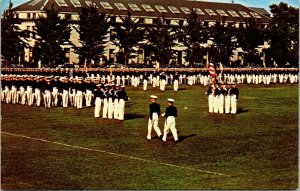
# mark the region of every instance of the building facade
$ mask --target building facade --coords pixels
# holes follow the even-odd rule
[[[99,10],[99,12],[115,17],[116,21],[121,23],[123,21],[119,18],[127,15],[129,10],[133,18],[138,18],[141,23],[146,26],[155,24],[157,18],[163,17],[168,21],[170,25],[179,26],[183,26],[186,24],[186,20],[191,11],[194,10],[199,16],[206,26],[211,26],[225,18],[227,24],[236,25],[237,27],[245,23],[247,18],[254,18],[260,21],[263,25],[267,26],[271,18],[261,9],[247,7],[240,4],[230,3],[221,3],[190,0],[104,0],[32,0],[14,8],[14,15],[22,20],[21,29],[26,30],[33,31],[34,27],[34,20],[44,13],[44,8],[49,8],[53,5],[55,9],[57,9],[61,18],[66,18],[69,20],[72,29],[70,37],[71,42],[76,46],[80,46],[79,35],[74,28],[79,16],[78,14],[80,7],[84,6],[95,5]],[[107,37],[107,41],[105,49],[105,55],[110,62],[114,62],[116,58],[117,47],[111,43],[112,35],[109,29]],[[66,60],[64,62],[74,64],[78,63],[78,56],[69,44],[64,46]],[[33,62],[32,50],[35,42],[33,34],[29,39],[30,47],[25,49],[25,53],[21,59],[27,62]],[[185,47],[181,46],[173,47],[177,55],[176,62],[185,64],[184,55],[184,51]],[[136,63],[144,63],[148,52],[139,48],[137,56],[132,60]],[[238,59],[238,52],[231,59]],[[209,40],[206,46],[210,44]]]

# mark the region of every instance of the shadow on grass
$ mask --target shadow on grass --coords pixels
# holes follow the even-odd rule
[[[178,137],[178,141],[179,143],[188,138],[196,136],[198,134],[192,134],[188,135],[179,135]]]
[[[238,114],[248,112],[247,108],[246,110],[245,107],[240,107],[242,108],[238,108],[237,113]]]
[[[134,114],[125,114],[124,118],[125,120],[129,120],[139,118],[144,118],[145,116],[146,115]]]

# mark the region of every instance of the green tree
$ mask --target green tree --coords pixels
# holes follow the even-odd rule
[[[127,65],[129,61],[129,59],[136,57],[138,48],[138,42],[142,40],[143,40],[144,33],[144,29],[145,28],[141,27],[139,18],[137,18],[133,19],[130,12],[125,16],[121,16],[120,18],[122,22],[121,23],[117,22],[112,23],[114,35],[115,35],[115,40],[112,42],[120,49],[117,53],[117,62]]]
[[[228,66],[230,62],[230,58],[232,55],[237,46],[236,33],[236,29],[234,26],[225,24],[225,20],[224,18],[222,22],[216,22],[215,26],[210,27],[210,40],[212,41],[212,45],[209,49],[210,60],[214,63],[218,63],[219,62],[223,64],[224,66]]]
[[[194,67],[195,62],[202,62],[203,60],[203,56],[207,54],[205,52],[205,48],[201,47],[201,44],[206,43],[208,39],[208,27],[204,25],[204,23],[201,19],[200,21],[200,17],[195,11],[191,11],[187,18],[187,22],[185,26],[179,28],[177,34],[179,38],[183,39],[183,45],[188,48],[185,51],[186,55],[185,58],[189,63],[190,67]]]
[[[1,19],[1,39],[2,37],[1,46],[1,56],[5,63],[6,68],[7,67],[11,65],[9,64],[15,64],[19,63],[19,60],[20,56],[24,51],[24,49],[27,45],[26,31],[22,31],[17,25],[21,23],[20,19],[14,17],[13,11],[12,9],[13,5],[10,1],[8,9],[4,11],[3,16]]]
[[[45,8],[45,15],[40,15],[35,21],[35,26],[34,30],[36,34],[36,40],[37,46],[33,49],[40,52],[39,58],[42,62],[42,64],[46,64],[50,67],[54,67],[62,63],[65,57],[64,52],[62,45],[70,44],[70,40],[69,42],[71,28],[69,26],[67,19],[61,19],[59,15],[57,10],[55,10],[53,4],[50,9]]]
[[[246,19],[245,26],[241,25],[238,29],[237,34],[237,39],[239,47],[241,47],[244,51],[242,56],[245,63],[249,66],[258,63],[256,62],[260,60],[260,58],[259,54],[256,48],[260,45],[263,45],[265,40],[264,29],[261,23],[254,19],[254,18]]]
[[[82,7],[79,11],[79,22],[77,27],[74,27],[78,33],[81,46],[75,48],[76,53],[79,55],[80,64],[86,63],[89,65],[93,59],[96,64],[100,62],[100,57],[104,54],[105,40],[110,25],[109,18],[103,13],[99,13],[98,9],[97,9],[96,5],[92,5],[87,7]]]
[[[270,7],[271,12],[273,16],[268,27],[268,37],[270,41],[271,49],[271,54],[273,58],[280,67],[293,66],[298,67],[299,49],[299,9],[290,6],[286,3],[281,2],[277,5],[273,3]]]
[[[169,65],[171,59],[175,58],[175,52],[172,48],[176,45],[175,41],[177,38],[176,30],[169,24],[167,24],[166,20],[163,16],[162,18],[156,18],[157,22],[152,26],[147,29],[146,35],[146,39],[149,41],[148,45],[153,48],[151,48],[153,51],[151,55],[152,61],[158,61],[160,65],[160,66],[164,67]]]

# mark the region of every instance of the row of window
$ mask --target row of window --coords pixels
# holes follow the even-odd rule
[[[204,9],[207,14],[211,16],[217,16],[217,13],[223,17],[227,17],[229,15],[223,10],[219,9],[215,11],[211,9]],[[142,11],[142,10],[137,4],[129,3],[128,4],[128,5],[132,11]],[[154,5],[155,8],[161,13],[168,13],[168,11],[164,6],[160,5]],[[113,10],[113,8],[109,2],[100,2],[101,5],[104,9],[109,10]],[[114,3],[114,5],[121,11],[126,11],[128,10],[126,6],[122,3]],[[155,11],[150,5],[146,4],[142,4],[143,9],[147,12],[155,12]],[[180,11],[174,6],[168,6],[168,8],[172,13],[176,14],[180,14]],[[58,5],[62,7],[68,6],[65,1],[66,0],[55,0]],[[71,3],[76,7],[80,7],[82,6],[79,0],[70,0]],[[240,16],[236,11],[232,10],[228,10],[228,13],[233,17],[240,17]],[[207,15],[199,8],[193,8],[193,9],[197,14],[202,15]],[[191,10],[187,7],[181,7],[180,9],[186,14],[190,14]],[[243,11],[239,11],[240,14],[245,18],[249,18],[250,16],[247,12]],[[251,15],[256,18],[262,18],[258,13],[254,12],[250,12]],[[33,6],[42,0],[33,0],[28,4]],[[85,2],[88,6],[95,5],[96,7],[96,4],[89,0],[85,1]]]

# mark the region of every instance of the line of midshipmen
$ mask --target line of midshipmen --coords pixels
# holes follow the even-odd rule
[[[24,75],[20,76],[16,75],[3,75],[1,78],[1,102],[25,105],[33,106],[34,105],[38,107],[43,106],[47,108],[60,106],[65,107],[74,107],[80,109],[84,106],[89,107],[95,103],[95,117],[100,117],[112,119],[124,120],[125,101],[129,99],[123,85],[115,84],[112,82],[108,83],[100,82],[100,78],[87,78],[83,79],[82,77],[75,78],[71,78],[55,76],[42,76]]]
[[[239,95],[239,90],[236,86],[236,84],[219,84],[215,83],[210,85],[205,93],[208,95],[208,103],[209,113],[217,113],[224,114],[222,113],[229,114],[236,114],[237,112],[237,102]]]

